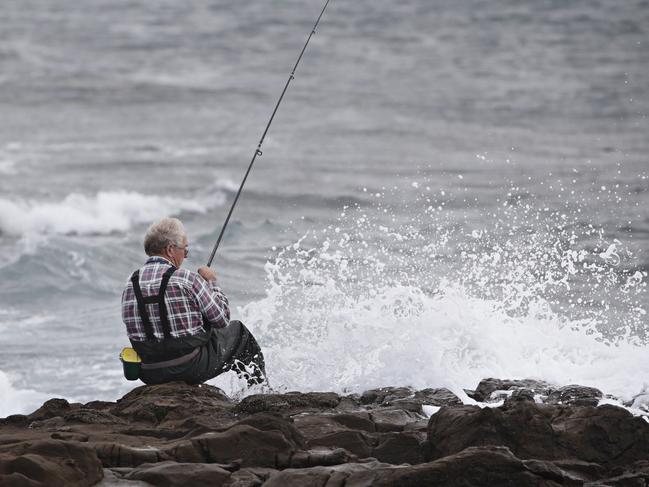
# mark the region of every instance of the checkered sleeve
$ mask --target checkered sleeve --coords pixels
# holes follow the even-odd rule
[[[216,285],[216,281],[208,282],[198,274],[194,274],[194,278],[192,284],[193,293],[203,317],[209,322],[212,327],[219,328],[226,327],[230,321],[230,316],[229,303],[227,298],[220,288]]]
[[[126,284],[124,291],[123,291],[121,300],[122,304],[121,308],[122,312],[122,319],[127,329],[128,336],[135,336],[138,334],[137,323],[137,303],[135,299],[131,283],[129,278]]]

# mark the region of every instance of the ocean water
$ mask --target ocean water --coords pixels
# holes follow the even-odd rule
[[[559,1],[334,0],[310,45],[241,198],[214,264],[235,316],[252,328],[266,352],[270,383],[276,390],[330,390],[352,393],[379,386],[472,388],[483,377],[524,378],[591,385],[627,401],[649,387],[649,292],[649,1]],[[142,237],[149,222],[170,214],[185,221],[190,241],[189,268],[204,265],[264,126],[299,51],[322,5],[317,1],[277,0],[263,2],[104,0],[83,1],[4,0],[0,18],[0,416],[31,411],[47,398],[115,400],[135,385],[123,380],[117,354],[127,342],[119,311],[120,294],[129,274],[143,262]],[[213,381],[231,394],[245,394],[233,376]]]

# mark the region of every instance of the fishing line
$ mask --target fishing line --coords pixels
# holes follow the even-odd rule
[[[261,149],[270,127],[292,80],[295,78],[295,73],[301,60],[312,37],[316,32],[317,27],[330,1],[331,0],[327,0],[310,33],[289,76],[287,81],[275,107],[260,140],[234,199],[217,240],[214,246],[207,264],[208,267],[211,266],[212,262],[223,237],[225,231],[230,220],[231,216],[240,196],[249,174],[257,157],[263,154]]]

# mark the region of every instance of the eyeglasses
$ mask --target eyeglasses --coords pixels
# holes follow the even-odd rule
[[[175,245],[173,246],[179,249],[182,249],[184,252],[184,257],[187,258],[189,253],[189,247],[188,245],[184,247],[180,247],[180,246]]]

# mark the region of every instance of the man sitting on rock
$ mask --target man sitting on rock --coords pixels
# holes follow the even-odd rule
[[[188,240],[182,223],[176,218],[166,218],[149,226],[144,239],[144,250],[149,257],[143,267],[133,273],[122,295],[122,316],[131,344],[142,360],[140,379],[148,385],[174,381],[184,381],[192,384],[201,383],[232,369],[250,385],[262,383],[265,375],[264,360],[260,347],[248,329],[240,321],[231,321],[227,298],[217,285],[215,272],[209,267],[200,267],[196,273],[180,267],[188,254]]]

